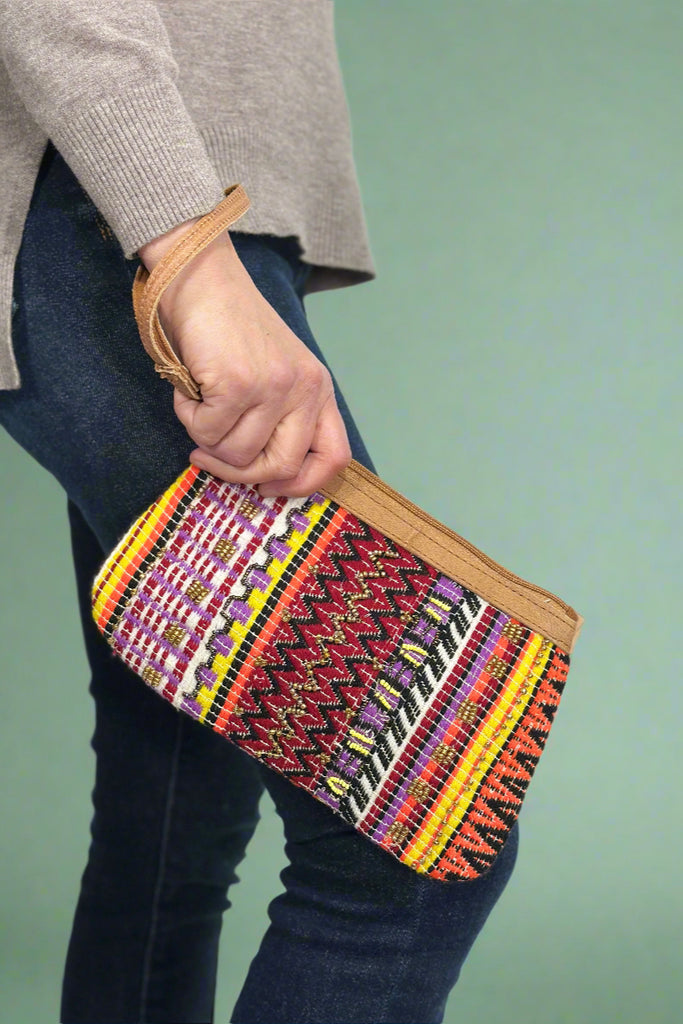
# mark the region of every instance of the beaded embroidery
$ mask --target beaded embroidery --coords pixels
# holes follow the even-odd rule
[[[162,696],[311,793],[377,843],[415,869],[441,879],[473,879],[490,867],[514,822],[551,725],[567,675],[568,653],[434,568],[330,500],[316,494],[307,499],[262,498],[252,488],[228,485],[191,466],[133,526],[101,570],[92,593],[95,621],[115,651]]]

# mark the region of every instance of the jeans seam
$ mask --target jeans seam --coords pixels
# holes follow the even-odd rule
[[[140,1021],[144,1024],[151,977],[151,969],[154,946],[157,936],[161,896],[165,878],[165,872],[172,816],[174,808],[177,778],[184,723],[182,717],[178,715],[178,720],[175,744],[173,751],[161,837],[157,877],[155,885],[151,908],[149,933],[143,957],[143,963],[139,1015]]]

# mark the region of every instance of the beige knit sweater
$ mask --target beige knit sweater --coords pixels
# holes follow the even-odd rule
[[[331,0],[0,0],[0,389],[20,386],[11,348],[11,301],[14,265],[38,167],[48,139],[52,140],[117,236],[126,256],[174,225],[210,210],[221,199],[223,186],[241,181],[252,199],[252,209],[239,225],[241,231],[299,237],[305,260],[314,266],[310,290],[367,280],[373,272],[353,160],[347,109],[337,60]]]

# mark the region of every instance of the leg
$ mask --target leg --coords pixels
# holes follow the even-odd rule
[[[87,593],[95,566],[133,520],[184,467],[192,445],[173,415],[169,387],[156,377],[138,342],[129,299],[135,264],[128,263],[61,160],[45,165],[34,198],[17,269],[15,338],[24,389],[0,395],[0,422],[62,483],[72,502],[72,526],[97,715],[94,744],[98,760],[92,847],[70,948],[64,998],[64,1021],[210,1021],[216,946],[226,891],[254,824],[260,779],[253,765],[196,723],[185,722],[113,661],[90,625]],[[235,1020],[415,1020],[428,1006],[436,1021],[466,953],[503,886],[515,858],[513,841],[486,880],[465,886],[447,886],[414,876],[287,782],[263,772],[286,826],[291,864],[284,876],[287,891],[273,903],[271,925],[236,1009]],[[298,296],[306,274],[290,243],[237,236],[240,255],[263,293],[307,343],[314,347]],[[369,465],[367,454],[340,397],[355,457]],[[418,1016],[413,1012],[415,992],[422,992]]]
[[[262,784],[253,762],[206,730],[173,711],[116,662],[94,628],[89,613],[89,586],[102,560],[131,522],[186,466],[192,443],[173,414],[171,389],[156,376],[140,345],[131,311],[130,288],[137,263],[126,263],[114,238],[57,153],[50,147],[42,165],[25,229],[15,280],[14,340],[23,380],[21,391],[0,393],[0,423],[61,482],[69,497],[75,563],[96,711],[95,749],[97,762],[91,849],[75,920],[65,976],[63,1012],[64,1021],[208,1021],[212,1015],[217,944],[227,888],[254,827]],[[272,303],[291,321],[304,317],[298,293],[307,276],[292,242],[271,243],[240,237],[245,262]]]
[[[90,621],[89,586],[104,556],[134,519],[186,466],[192,444],[173,414],[171,389],[157,377],[138,340],[129,294],[137,263],[125,261],[112,235],[57,153],[50,147],[41,166],[16,268],[13,335],[23,383],[21,391],[0,393],[0,422],[62,484],[69,497],[75,565],[96,710],[94,746],[97,757],[92,843],[68,954],[63,997],[63,1021],[203,1021],[211,1020],[218,939],[227,890],[255,825],[262,784],[254,763],[211,733],[170,709],[115,660]],[[300,295],[307,275],[294,242],[236,236],[242,258],[264,294],[293,327],[304,319]],[[356,456],[369,461],[347,409],[340,398]]]
[[[205,1022],[212,1021],[218,941],[228,886],[237,880],[235,870],[255,829],[261,785],[249,757],[160,700],[112,655],[93,623],[90,611],[90,584],[105,554],[76,506],[70,502],[69,513],[83,631],[92,674],[91,691],[97,711],[93,745],[97,760],[91,844],[66,963],[61,1019],[68,1024],[83,1022]]]
[[[90,584],[105,555],[134,518],[186,465],[191,443],[173,415],[171,393],[141,355],[130,305],[131,266],[54,149],[46,154],[26,225],[15,278],[14,338],[24,386],[20,391],[0,393],[0,420],[20,443],[60,480],[69,497],[75,566],[96,712],[94,747],[97,758],[91,845],[67,960],[62,1011],[64,1022],[174,1021],[206,1022],[212,1019],[218,939],[227,890],[255,826],[262,784],[250,760],[160,701],[115,659],[94,628],[89,611]]]
[[[235,1024],[370,1024],[429,1024],[442,1021],[446,1001],[468,952],[511,875],[517,852],[517,827],[488,875],[470,883],[444,883],[420,876],[359,835],[327,809],[271,771],[262,768],[265,783],[284,822],[289,863],[282,875],[285,891],[272,902],[269,913],[271,922],[231,1018]]]

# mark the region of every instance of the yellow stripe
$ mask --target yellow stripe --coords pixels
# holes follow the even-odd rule
[[[154,504],[154,515],[150,514],[151,508],[135,521],[104,564],[93,585],[93,593],[102,587],[93,606],[93,618],[99,623],[109,601],[114,597],[116,602],[123,592],[130,578],[130,567],[137,554],[154,533],[158,531],[158,520],[163,517],[167,507],[178,502],[177,491],[183,486],[185,476],[191,476],[193,481],[197,474],[196,467],[188,467],[174,482]],[[139,535],[132,545],[131,538],[139,531]],[[147,516],[147,521],[141,529],[141,523]],[[187,488],[183,488],[182,496]],[[106,621],[100,625],[106,626]]]
[[[348,789],[350,785],[350,781],[334,776],[326,779],[326,783],[335,795],[342,796]]]
[[[411,846],[401,857],[408,864],[419,864],[420,870],[427,870],[439,856],[464,816],[473,799],[482,780],[531,700],[534,685],[544,669],[552,649],[550,644],[543,653],[544,638],[537,634],[530,643],[523,659],[505,691],[499,698],[493,713],[485,724],[469,752],[470,757],[467,763],[457,769],[446,790],[420,829],[420,833]],[[485,744],[495,736],[496,741],[485,751]],[[479,766],[467,782],[474,764]],[[526,693],[522,695],[527,679],[530,684]]]
[[[255,588],[251,591],[246,602],[253,611],[246,625],[234,621],[227,632],[235,644],[228,654],[216,654],[210,666],[218,677],[212,687],[202,686],[196,698],[203,709],[199,721],[203,721],[211,707],[216,693],[224,681],[232,663],[239,652],[241,646],[278,582],[330,505],[329,500],[324,500],[322,504],[314,504],[308,511],[309,523],[304,533],[299,534],[295,533],[287,539],[287,543],[292,549],[286,559],[278,563],[279,568],[276,574],[272,576],[272,582],[266,591]],[[269,575],[275,566],[271,563]]]
[[[126,577],[129,563],[129,559],[117,561],[119,548],[125,546],[131,536],[139,527],[137,521],[125,536],[102,568],[93,586],[93,591],[100,587],[99,595],[93,606],[93,616],[98,623],[105,607],[116,591],[122,591],[125,587],[124,578]],[[141,544],[146,535],[141,535]]]

